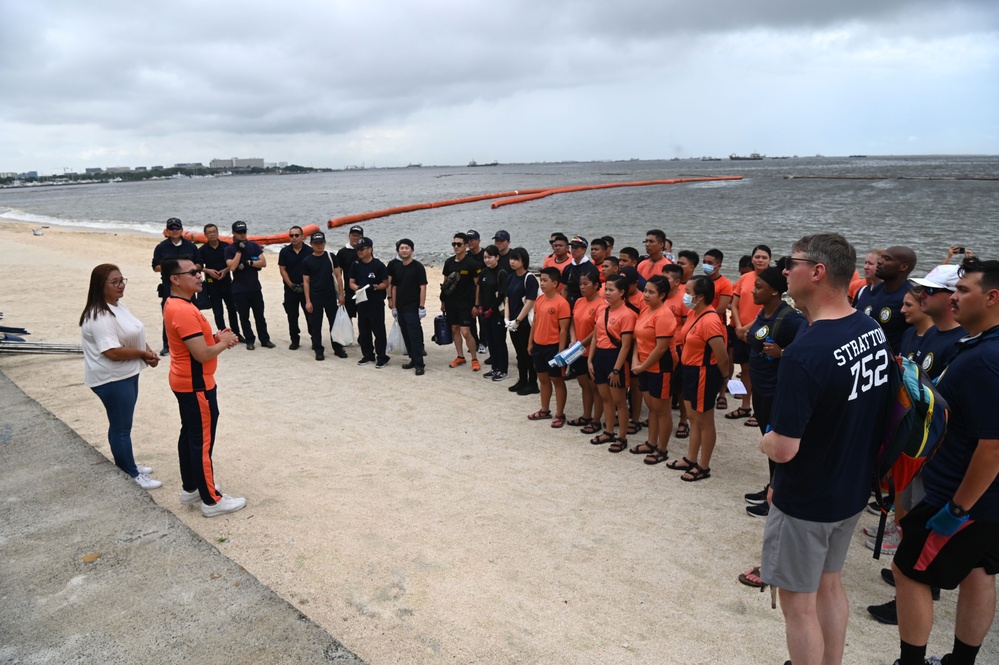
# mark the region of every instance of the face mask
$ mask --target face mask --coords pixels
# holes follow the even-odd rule
[[[713,274],[715,270],[715,266],[708,264],[702,264],[702,270],[704,274],[709,276]]]
[[[688,294],[684,294],[682,301],[684,306],[689,309],[694,309],[694,296]]]

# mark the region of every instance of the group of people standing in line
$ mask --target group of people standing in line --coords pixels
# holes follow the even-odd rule
[[[442,274],[441,305],[457,353],[449,368],[466,366],[495,382],[506,379],[511,369],[506,337],[513,342],[517,376],[512,393],[539,396],[540,406],[528,419],[581,428],[593,444],[644,456],[649,466],[668,461],[670,437],[689,438],[686,454],[665,464],[689,483],[709,479],[716,440],[714,410],[728,408],[724,385],[740,368],[747,395],[724,417],[758,427],[771,481],[762,490],[746,494],[749,514],[766,519],[761,565],[739,577],[779,589],[793,664],[842,662],[848,609],[840,575],[857,521],[868,501],[873,464],[888,406],[887,367],[897,353],[911,357],[935,380],[953,409],[948,436],[916,485],[899,499],[886,546],[896,560],[881,576],[897,586],[899,601],[888,604],[901,636],[899,665],[923,664],[932,623],[932,590],[960,588],[954,650],[942,660],[949,665],[972,664],[995,614],[995,575],[999,568],[999,434],[987,415],[999,392],[999,261],[982,261],[959,247],[923,278],[911,278],[916,252],[902,245],[867,253],[862,276],[856,270],[856,251],[837,233],[809,235],[793,244],[792,254],[773,264],[770,247],[760,244],[741,260],[736,284],[721,275],[723,252],[673,251],[664,231],[649,230],[642,254],[630,246],[614,252],[614,239],[551,234],[551,251],[535,276],[527,249],[510,246],[510,234],[500,230],[483,249],[478,232],[456,233]],[[271,347],[257,272],[267,264],[258,244],[246,240],[246,223],[233,224],[233,244],[221,243],[212,224],[200,249],[180,238],[181,222],[172,218],[152,261],[162,278],[164,348],[183,423],[178,443],[184,503],[201,502],[206,517],[241,509],[247,500],[221,494],[210,465],[218,413],[214,375],[217,355],[241,342],[254,349],[253,313],[262,346]],[[410,359],[403,367],[424,374],[422,318],[426,315],[427,271],[413,258],[414,242],[401,239],[388,266],[373,257],[372,243],[360,227],[350,228],[350,243],[335,255],[325,250],[325,234],[312,234],[308,251],[299,227],[278,255],[293,350],[299,346],[298,308],[305,310],[317,360],[323,360],[323,315],[331,322],[341,306],[357,318],[363,365],[386,366],[385,304],[399,322]],[[157,365],[159,357],[146,343],[142,326],[120,303],[126,281],[114,265],[95,267],[82,323],[86,380],[108,409],[110,445],[117,465],[148,490],[161,485],[132,457],[130,431],[140,368]],[[582,415],[568,420],[566,380],[575,379],[582,393]],[[217,320],[214,334],[195,301],[204,288]],[[628,437],[648,428],[648,440],[630,448]],[[960,267],[948,265],[954,253],[966,255]],[[233,330],[224,326],[223,308],[227,309]],[[680,410],[675,434],[672,408]]]

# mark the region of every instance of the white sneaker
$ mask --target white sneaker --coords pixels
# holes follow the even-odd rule
[[[140,485],[143,489],[150,490],[162,487],[162,482],[153,479],[144,473],[141,473],[134,478],[135,482]]]
[[[146,466],[141,465],[136,463],[136,467],[139,474],[151,475],[153,472],[153,468]]]
[[[201,502],[200,492],[196,489],[195,491],[189,492],[182,490],[179,494],[181,504],[188,505]],[[223,492],[217,483],[215,486],[216,491],[220,494]]]
[[[878,525],[868,527],[864,527],[863,530],[864,535],[874,539],[877,535]],[[887,521],[885,529],[885,533],[886,537],[897,530],[896,524],[892,521]]]
[[[238,497],[224,496],[219,502],[213,505],[202,504],[201,509],[203,516],[208,517],[212,517],[229,513],[235,512],[245,507],[247,499]]]
[[[488,350],[485,344],[480,343],[477,348],[477,354],[483,354],[487,353]]]
[[[884,553],[893,555],[902,539],[902,532],[897,529],[890,533],[886,529],[881,548],[882,552]],[[874,550],[876,543],[876,537],[867,540],[866,545],[869,549]]]

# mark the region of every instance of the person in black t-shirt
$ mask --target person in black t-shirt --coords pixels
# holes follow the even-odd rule
[[[200,263],[200,254],[196,245],[192,242],[183,238],[183,226],[181,220],[175,217],[170,217],[166,223],[167,238],[159,243],[154,250],[152,261],[152,268],[156,273],[161,273],[161,265],[164,260],[169,258],[176,259],[188,259],[198,264]],[[169,354],[165,325],[162,330],[162,345],[159,356],[165,356]],[[161,299],[161,312],[169,293],[161,283],[158,287],[158,294]]]
[[[482,314],[482,308],[476,296],[476,303],[473,309],[473,317],[470,331],[477,345],[477,353],[482,354],[488,351],[488,328]],[[481,236],[477,230],[471,229],[466,232],[468,239],[468,256],[476,260],[481,271],[485,267],[484,258],[484,251],[480,244]]]
[[[452,330],[453,339],[456,350],[456,358],[449,365],[452,369],[466,363],[463,350],[463,342],[467,344],[471,359],[471,367],[473,371],[479,371],[481,367],[477,357],[477,344],[471,333],[471,328],[474,317],[478,276],[481,271],[481,266],[478,260],[469,256],[467,252],[468,236],[462,232],[454,235],[452,245],[455,254],[445,261],[442,273],[445,279],[441,296],[441,308]]]
[[[256,336],[250,322],[250,315],[252,311],[262,345],[266,348],[274,348],[267,327],[262,289],[258,274],[267,264],[262,248],[255,242],[247,240],[247,224],[242,221],[237,221],[232,224],[233,243],[225,248],[224,257],[233,277],[232,290],[248,350],[255,349]]]
[[[358,341],[362,351],[362,357],[358,364],[365,365],[374,362],[379,370],[391,360],[386,352],[385,306],[386,292],[389,286],[389,279],[386,266],[379,260],[373,257],[373,243],[370,238],[362,237],[356,245],[357,257],[350,270],[350,287],[354,290],[358,324]],[[356,302],[357,298],[364,290],[363,302]]]
[[[794,243],[785,272],[789,295],[807,312],[811,323],[783,352],[770,420],[771,430],[763,436],[759,448],[777,464],[772,483],[772,501],[764,536],[761,571],[762,581],[778,589],[786,626],[787,646],[792,663],[841,662],[845,643],[845,619],[850,611],[840,575],[855,527],[867,503],[878,449],[891,396],[888,375],[891,353],[884,331],[869,317],[851,308],[847,293],[856,265],[856,251],[840,234],[828,233],[807,236]]]
[[[237,336],[239,343],[245,341],[240,332],[238,317],[231,289],[232,279],[223,253],[228,244],[220,240],[217,226],[213,224],[208,224],[203,227],[207,242],[199,248],[199,254],[205,275],[205,288],[211,302],[217,330],[226,329],[224,311],[228,311],[229,327]]]
[[[499,266],[499,251],[495,245],[490,245],[483,251],[484,268],[480,276],[478,285],[479,303],[484,323],[482,327],[483,339],[488,341],[489,361],[491,369],[483,375],[495,381],[502,381],[507,377],[509,369],[509,356],[506,338],[505,298],[508,273]]]
[[[410,359],[402,368],[415,370],[416,375],[424,375],[424,338],[421,321],[426,315],[425,302],[428,283],[424,266],[412,258],[414,246],[414,242],[406,237],[396,242],[396,249],[400,259],[394,263],[391,274],[391,298]]]
[[[309,316],[306,307],[301,267],[303,259],[311,254],[309,248],[305,247],[305,241],[303,229],[299,226],[292,226],[289,231],[290,244],[282,248],[279,253],[278,264],[284,288],[283,306],[287,316],[291,344],[289,350],[298,350],[300,342],[299,309],[304,312],[307,323]]]
[[[870,316],[876,320],[884,331],[893,352],[898,353],[902,335],[908,326],[901,314],[901,308],[904,296],[910,287],[908,279],[909,275],[916,265],[916,254],[911,248],[900,246],[886,248],[879,258],[876,276],[884,281],[870,288]],[[862,300],[866,302],[866,296]]]
[[[356,305],[354,297],[354,291],[349,284],[349,279],[351,268],[354,263],[357,259],[357,253],[355,247],[360,241],[364,235],[363,228],[359,226],[352,226],[349,230],[347,244],[337,251],[336,258],[346,280],[344,298],[344,306],[349,315],[352,319],[356,317]]]
[[[338,307],[344,303],[343,292],[344,288],[342,272],[333,254],[325,251],[326,245],[325,233],[316,232],[310,237],[311,253],[302,259],[301,266],[303,285],[303,294],[312,346],[317,361],[324,361],[323,332],[323,320],[325,315],[331,329],[334,322]],[[332,341],[333,352],[337,357],[345,358],[349,355],[341,344]]]

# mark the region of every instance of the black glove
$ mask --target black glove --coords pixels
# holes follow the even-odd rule
[[[241,251],[245,251],[247,243],[245,240],[241,240],[236,243],[236,247]]]
[[[253,260],[252,258],[245,258],[243,262],[246,268],[253,268],[252,264]]]
[[[291,288],[291,289],[294,293],[299,294],[304,293],[304,285],[302,284],[293,284]]]

